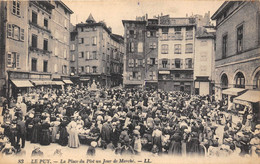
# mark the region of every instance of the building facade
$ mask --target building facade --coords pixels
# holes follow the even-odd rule
[[[146,69],[145,53],[144,49],[146,30],[146,22],[144,17],[136,20],[123,20],[124,32],[125,53],[124,62],[124,80],[123,82],[125,87],[130,87],[143,86],[145,81],[145,73]]]
[[[216,20],[216,51],[215,60],[216,92],[216,98],[221,99],[223,95],[223,90],[229,88],[235,88],[234,91],[241,91],[244,89],[259,89],[260,81],[260,54],[259,56],[260,48],[260,8],[259,2],[249,1],[226,1],[222,5],[215,13],[212,17],[213,20]],[[240,93],[236,93],[234,95],[236,96]]]
[[[26,1],[14,0],[12,1],[7,1],[1,2],[1,19],[1,36],[1,63],[1,70],[4,74],[1,74],[1,94],[6,97],[16,97],[18,93],[23,93],[28,92],[30,87],[41,86],[59,86],[65,83],[58,83],[52,81],[55,80],[62,80],[61,76],[68,76],[69,61],[68,57],[69,47],[69,30],[70,16],[73,12],[61,1]],[[65,51],[62,55],[58,54],[58,57],[55,51],[57,37],[55,33],[60,34],[63,38],[63,43],[60,39],[58,42],[62,42],[58,47],[58,51]],[[57,19],[62,22],[57,23]]]
[[[215,31],[214,27],[197,27],[196,31],[195,46],[194,67],[194,82],[195,94],[202,95],[214,94],[214,78],[215,64],[214,66],[215,60]]]
[[[96,22],[91,13],[85,23],[80,23],[76,25],[76,30],[70,34],[75,41],[77,56],[75,54],[75,50],[71,51],[72,58],[76,60],[71,62],[74,66],[75,70],[75,75],[79,75],[80,86],[90,86],[94,82],[101,87],[110,87],[115,85],[119,85],[122,78],[122,72],[123,64],[122,59],[123,57],[124,45],[121,37],[112,33],[111,28],[108,28],[104,22]],[[75,55],[75,57],[72,56]]]
[[[194,56],[195,34],[195,18],[171,18],[167,15],[165,16],[159,16],[159,29],[158,52],[158,83],[159,89],[163,90],[172,91],[183,91],[187,93],[193,93],[193,84],[194,62]]]
[[[12,95],[12,92],[15,92],[14,87],[15,80],[22,80],[24,84],[28,82],[30,87],[29,76],[27,73],[29,71],[28,66],[28,18],[27,20],[28,14],[27,10],[28,2],[22,1],[1,1],[0,3],[1,13],[0,11],[1,17],[0,23],[1,25],[1,50],[0,52],[1,60],[0,88],[0,92],[1,96],[7,97]],[[18,89],[21,91],[22,89],[23,92],[28,90],[27,86]]]

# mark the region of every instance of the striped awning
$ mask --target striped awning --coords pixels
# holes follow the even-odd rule
[[[243,94],[239,96],[234,99],[236,101],[242,101],[251,102],[253,103],[260,102],[260,91],[256,90],[249,90]]]
[[[230,89],[226,89],[222,91],[222,94],[231,95],[236,96],[240,95],[246,91],[246,89],[240,88],[228,88]]]
[[[64,82],[60,81],[54,81],[56,85],[64,85]]]
[[[47,80],[31,80],[32,83],[37,86],[42,85],[56,85],[55,81]]]
[[[20,80],[11,80],[13,84],[17,87],[21,87],[19,88],[26,87],[34,87],[30,81],[28,80],[22,80],[18,79]]]
[[[62,81],[66,84],[72,84],[74,83],[70,80],[64,80]]]

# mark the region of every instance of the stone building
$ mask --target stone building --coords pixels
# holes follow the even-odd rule
[[[146,70],[146,64],[145,57],[146,51],[145,53],[144,49],[146,30],[146,22],[145,17],[141,17],[143,18],[137,18],[137,20],[124,20],[122,21],[124,28],[124,42],[125,46],[124,67],[124,78],[123,83],[125,87],[132,87],[143,86],[145,82]]]
[[[0,54],[1,67],[0,80],[0,96],[9,97],[14,94],[16,97],[18,92],[24,92],[28,91],[28,87],[34,86],[29,82],[28,65],[28,14],[27,10],[28,2],[26,1],[21,1],[15,0],[13,1],[0,1],[0,8],[1,9],[0,16],[0,41],[1,39],[0,46],[1,47]]]
[[[205,26],[203,27],[197,27],[196,32],[195,45],[194,66],[194,82],[195,94],[203,95],[214,94],[214,86],[215,64],[214,66],[215,60],[215,31],[214,26]]]
[[[76,63],[75,68],[77,73],[80,78],[79,79],[80,86],[88,86],[95,82],[98,86],[103,87],[110,87],[117,84],[117,80],[114,76],[120,76],[117,70],[122,70],[123,65],[122,61],[124,46],[122,39],[118,35],[112,34],[112,29],[106,26],[105,22],[96,22],[91,13],[85,23],[80,23],[76,25],[76,30],[77,34],[75,36],[76,40],[77,58],[75,55],[75,61],[71,61]],[[111,73],[113,73],[113,78],[112,79]],[[75,34],[72,32],[71,36]],[[113,65],[113,68],[110,66]],[[72,55],[76,53],[70,54]]]
[[[64,84],[61,80],[68,78],[69,58],[69,30],[70,16],[73,12],[61,1],[26,1],[14,0],[12,1],[5,1],[0,3],[1,13],[1,24],[1,56],[1,75],[0,90],[2,95],[8,98],[12,97],[16,97],[18,93],[27,93],[30,87],[40,87],[44,86],[51,87],[59,87]],[[60,53],[55,53],[57,47]],[[60,80],[60,82],[52,81],[54,80]],[[62,38],[58,38],[59,34]],[[56,45],[58,41],[60,45]]]
[[[211,19],[216,20],[216,51],[215,60],[216,92],[216,98],[221,99],[223,95],[228,95],[230,101],[232,101],[233,97],[240,95],[248,89],[251,90],[258,90],[260,85],[260,11],[260,6],[259,2],[255,1],[225,1],[220,7],[214,14]],[[252,94],[252,97],[257,96]]]
[[[193,93],[193,84],[194,62],[194,54],[195,32],[195,18],[188,17],[186,18],[170,18],[168,14],[165,16],[159,16],[159,29],[158,52],[158,83],[159,89],[163,90],[172,91],[183,91],[187,93]]]

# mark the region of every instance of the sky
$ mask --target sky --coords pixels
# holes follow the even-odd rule
[[[204,1],[200,0],[198,1],[186,0],[182,1],[172,0],[63,0],[64,3],[75,13],[71,15],[71,23],[74,25],[81,22],[85,22],[91,12],[96,22],[104,21],[108,27],[112,27],[112,32],[116,34],[123,35],[123,27],[122,20],[135,20],[137,16],[143,16],[147,13],[149,18],[153,18],[153,16],[164,15],[170,15],[170,17],[186,17],[186,13],[189,16],[197,14],[203,15],[209,11],[211,17],[215,12],[221,5],[225,1],[217,0],[210,0]]]

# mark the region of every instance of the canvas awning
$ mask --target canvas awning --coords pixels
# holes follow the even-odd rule
[[[17,87],[21,88],[22,87],[34,87],[30,81],[28,80],[22,80],[18,79],[20,80],[11,80],[13,84]]]
[[[159,74],[170,74],[170,71],[159,71]]]
[[[66,84],[72,84],[74,83],[70,80],[64,80],[62,81]]]
[[[243,101],[251,102],[253,103],[260,102],[260,91],[254,90],[249,90],[247,91],[243,94],[235,98],[234,97],[234,101],[238,101],[236,102]]]
[[[63,85],[65,84],[61,81],[54,81],[56,85]]]
[[[222,95],[223,94],[229,95],[238,96],[246,91],[246,89],[240,88],[228,88],[230,89],[226,89],[222,91]]]
[[[55,81],[47,80],[31,80],[32,83],[35,83],[33,84],[37,86],[40,85],[56,85]]]

